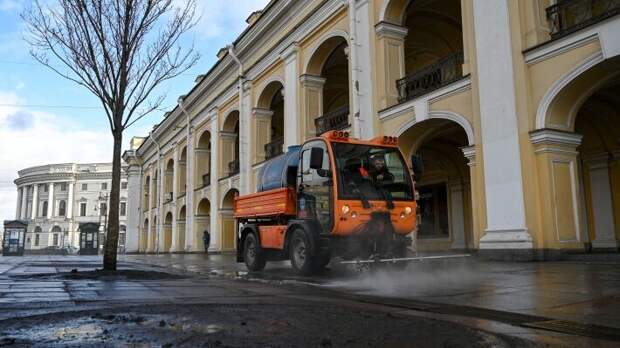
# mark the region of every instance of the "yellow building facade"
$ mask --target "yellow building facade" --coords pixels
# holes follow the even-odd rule
[[[236,247],[236,225],[231,213],[235,195],[255,192],[256,174],[266,160],[329,129],[348,129],[355,137],[398,136],[405,159],[416,153],[423,157],[425,172],[417,182],[421,220],[417,235],[419,250],[474,250],[493,259],[550,259],[571,251],[618,250],[620,235],[620,18],[618,1],[487,0],[327,0],[305,1],[275,0],[248,18],[248,27],[231,45],[219,51],[217,64],[196,79],[196,85],[146,138],[134,144],[123,156],[131,166],[129,181],[134,198],[127,229],[139,235],[140,252],[196,252],[204,250],[203,231],[210,231],[212,251],[233,251]]]

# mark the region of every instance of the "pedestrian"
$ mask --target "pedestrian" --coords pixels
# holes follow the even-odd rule
[[[205,254],[206,252],[207,254],[210,243],[210,234],[207,229],[203,233],[203,239],[205,250]]]

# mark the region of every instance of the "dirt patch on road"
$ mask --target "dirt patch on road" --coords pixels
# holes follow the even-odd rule
[[[102,270],[86,271],[78,271],[77,269],[69,272],[50,273],[38,274],[27,274],[13,275],[10,277],[14,279],[25,280],[31,279],[34,280],[112,280],[154,280],[177,279],[184,279],[188,277],[175,274],[161,272],[142,270],[128,270],[106,271]]]
[[[67,346],[126,346],[249,347],[352,347],[384,346],[393,347],[493,347],[532,346],[531,342],[515,338],[492,334],[451,323],[422,318],[415,318],[368,310],[338,306],[300,305],[232,304],[204,305],[168,305],[133,307],[100,311],[90,311],[56,314],[52,317],[47,315],[0,322],[0,340],[18,345],[54,347]]]

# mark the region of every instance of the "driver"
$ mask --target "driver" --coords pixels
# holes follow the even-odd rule
[[[375,154],[370,157],[370,162],[371,166],[370,167],[369,174],[373,180],[376,184],[383,183],[388,183],[394,181],[394,176],[389,171],[385,165],[385,159],[383,154]]]

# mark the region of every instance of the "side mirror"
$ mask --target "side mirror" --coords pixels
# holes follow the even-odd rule
[[[310,164],[310,168],[316,170],[321,169],[323,165],[323,153],[324,153],[323,149],[319,148],[313,148],[311,149]]]
[[[418,154],[415,154],[411,156],[411,160],[413,172],[415,177],[419,179],[422,175],[424,171],[424,167],[423,163],[422,156]]]

